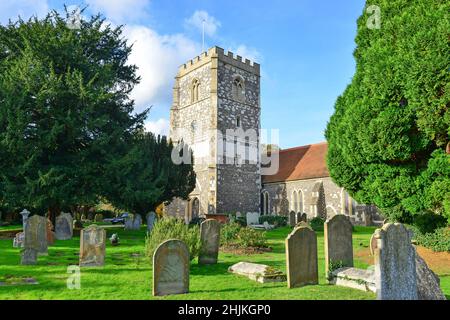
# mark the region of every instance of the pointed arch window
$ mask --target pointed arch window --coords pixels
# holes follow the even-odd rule
[[[191,102],[193,103],[198,102],[199,98],[199,90],[200,82],[198,79],[194,79],[191,86]]]
[[[236,76],[233,81],[232,88],[232,92],[233,98],[239,101],[241,101],[245,100],[245,84],[244,79],[240,76]]]

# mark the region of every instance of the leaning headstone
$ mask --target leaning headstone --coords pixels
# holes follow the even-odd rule
[[[29,218],[25,226],[24,237],[24,248],[22,252],[22,264],[34,264],[36,261],[35,257],[39,254],[45,255],[48,253],[47,234],[47,219],[44,217],[35,215]]]
[[[375,231],[375,237],[377,240],[377,245],[375,251],[375,271],[377,294],[377,300],[418,300],[415,250],[411,243],[410,235],[408,231],[402,224],[396,223],[395,224],[387,223],[382,228]]]
[[[440,287],[440,280],[438,276],[430,269],[424,260],[420,256],[416,250],[415,255],[417,282],[417,292],[419,300],[446,300],[446,298]]]
[[[296,213],[293,211],[292,210],[289,214],[289,226],[294,227],[295,227],[296,223]]]
[[[104,266],[105,255],[106,235],[106,230],[95,225],[92,225],[87,228],[81,230],[80,237],[80,266],[91,267]]]
[[[153,296],[161,296],[173,294],[183,294],[189,292],[189,273],[190,263],[189,250],[185,243],[179,240],[169,240],[160,244],[153,254]]]
[[[23,248],[24,246],[24,232],[21,232],[16,234],[14,239],[13,242],[13,247],[16,248]]]
[[[134,215],[134,216],[132,229],[135,230],[140,230],[142,222],[142,218],[140,214],[138,214]]]
[[[61,213],[56,219],[55,231],[55,235],[57,240],[68,240],[72,238],[73,234],[73,219],[70,213]]]
[[[259,224],[259,213],[257,212],[248,212],[246,216],[247,225],[249,226],[252,225]]]
[[[286,240],[286,264],[288,288],[298,287],[310,284],[318,284],[318,268],[317,245],[317,237],[314,231],[307,227],[300,227],[294,229],[292,233],[290,233]]]
[[[199,264],[216,264],[218,259],[218,254],[220,242],[220,224],[217,220],[211,219],[207,219],[201,223],[200,228],[201,249],[198,260]]]
[[[352,225],[348,217],[342,214],[338,214],[327,220],[324,225],[325,265],[325,272],[327,274],[337,268],[348,267],[353,267],[353,256],[352,233]]]
[[[286,276],[281,271],[269,266],[263,264],[259,264],[244,262],[239,262],[229,267],[228,271],[235,274],[240,275],[247,277],[252,280],[262,283],[277,282],[282,282],[286,281]]]
[[[150,233],[151,233],[152,229],[153,229],[156,218],[156,214],[155,212],[151,212],[146,216],[147,228],[147,232]]]
[[[46,228],[47,234],[47,239],[48,245],[53,245],[55,240],[55,232],[53,232],[53,225],[50,219],[47,219],[47,230]]]

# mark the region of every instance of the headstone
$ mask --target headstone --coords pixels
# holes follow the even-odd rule
[[[263,264],[259,264],[244,262],[240,262],[236,264],[229,267],[228,271],[235,274],[245,276],[252,280],[256,281],[260,283],[277,282],[281,282],[286,281],[286,276],[280,271],[268,266]]]
[[[416,264],[415,251],[411,243],[410,235],[406,228],[401,224],[397,223],[393,224],[389,223],[374,232],[377,240],[377,246],[375,250],[375,272],[377,292],[377,300],[418,300],[417,287]]]
[[[419,300],[446,300],[446,298],[440,287],[440,280],[438,276],[428,267],[426,263],[419,254],[415,251],[415,255],[417,282],[417,292]]]
[[[18,248],[23,248],[24,246],[24,232],[21,232],[16,234],[14,239],[13,242],[13,247]]]
[[[134,218],[133,215],[129,214],[125,219],[124,226],[124,230],[133,230],[133,222]]]
[[[374,270],[364,269],[359,269],[351,267],[346,267],[338,269],[331,272],[329,282],[335,285],[347,287],[364,291],[369,292],[376,292],[375,277]]]
[[[207,219],[201,223],[200,228],[201,249],[198,260],[199,264],[216,264],[218,259],[218,254],[220,242],[220,224],[217,220],[211,219]]]
[[[140,230],[142,222],[142,218],[140,214],[135,214],[134,216],[132,229],[135,230]]]
[[[150,233],[151,233],[152,229],[153,229],[156,218],[156,214],[155,212],[151,212],[147,215],[146,219],[147,223],[147,232]]]
[[[295,227],[296,223],[296,213],[293,211],[292,210],[289,214],[289,226],[294,227]]]
[[[72,238],[73,234],[73,219],[70,213],[62,213],[56,218],[55,235],[57,240],[68,240]]]
[[[103,222],[103,215],[101,214],[95,214],[94,219],[95,222]]]
[[[298,287],[310,284],[318,284],[318,268],[317,245],[317,237],[314,231],[307,227],[300,227],[294,229],[292,233],[290,233],[286,240],[286,264],[288,288]]]
[[[95,225],[92,225],[87,228],[81,230],[80,239],[80,266],[90,267],[103,266],[104,264],[105,256],[106,234],[106,230]]]
[[[47,232],[47,219],[44,217],[35,215],[28,219],[25,225],[24,238],[24,248],[22,251],[22,264],[32,264],[36,263],[35,257],[39,254],[45,255],[48,253]]]
[[[173,294],[183,294],[189,292],[189,273],[190,263],[189,250],[185,243],[179,240],[169,240],[160,244],[154,253],[153,258],[153,296],[161,296]]]
[[[48,245],[53,245],[55,240],[55,232],[53,232],[53,225],[50,219],[47,219],[47,224],[46,228],[47,234],[47,241]]]
[[[26,248],[22,250],[21,257],[21,264],[24,265],[35,265],[37,262],[37,258],[38,254],[37,250],[36,250],[32,248]]]
[[[352,225],[348,217],[342,214],[338,214],[327,220],[324,225],[325,265],[325,270],[326,274],[336,268],[347,267],[353,267],[353,256],[352,233]]]
[[[22,216],[22,220],[23,230],[25,230],[26,224],[29,217],[30,213],[27,209],[25,209],[19,214]]]
[[[248,212],[246,216],[247,226],[253,225],[255,224],[259,224],[259,213],[255,212]]]

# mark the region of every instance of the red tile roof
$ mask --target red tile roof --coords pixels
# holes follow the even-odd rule
[[[327,142],[320,143],[283,150],[280,150],[279,155],[279,169],[277,173],[278,174],[262,176],[262,182],[267,183],[298,180],[318,178],[325,177],[329,177],[329,173],[326,164]]]

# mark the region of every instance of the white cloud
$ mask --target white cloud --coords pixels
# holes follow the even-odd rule
[[[172,99],[172,89],[174,84],[174,80],[179,66],[200,53],[200,45],[181,34],[169,35],[160,35],[150,28],[143,26],[126,26],[124,29],[124,36],[128,39],[129,44],[133,44],[133,49],[130,55],[128,63],[136,65],[138,68],[137,74],[141,77],[141,83],[135,87],[130,97],[135,100],[136,106],[136,111],[141,111],[153,104],[155,108],[163,104],[166,108]]]
[[[8,23],[9,19],[13,20],[17,20],[18,16],[24,19],[27,19],[34,15],[41,17],[45,16],[49,10],[49,6],[47,0],[2,0],[0,3],[0,23]]]
[[[250,48],[245,45],[240,45],[235,49],[228,49],[236,55],[238,55],[244,58],[244,59],[248,59],[252,61],[253,62],[261,63],[262,56],[259,51],[254,48]]]
[[[169,132],[169,122],[167,119],[161,118],[159,120],[155,121],[147,121],[145,124],[145,129],[147,132],[151,132],[155,134],[156,135],[163,135],[168,136]]]
[[[106,16],[109,19],[115,22],[126,22],[133,21],[140,18],[144,18],[148,16],[147,9],[148,5],[150,4],[150,0],[85,0],[86,4],[88,4],[91,11],[95,13],[99,12]]]
[[[200,31],[204,30],[203,29],[203,21],[205,24],[205,34],[211,37],[215,35],[217,31],[217,30],[221,25],[220,21],[218,21],[215,17],[211,16],[208,12],[202,10],[198,10],[194,12],[194,13],[191,17],[185,20],[185,24],[189,27],[193,27]]]

